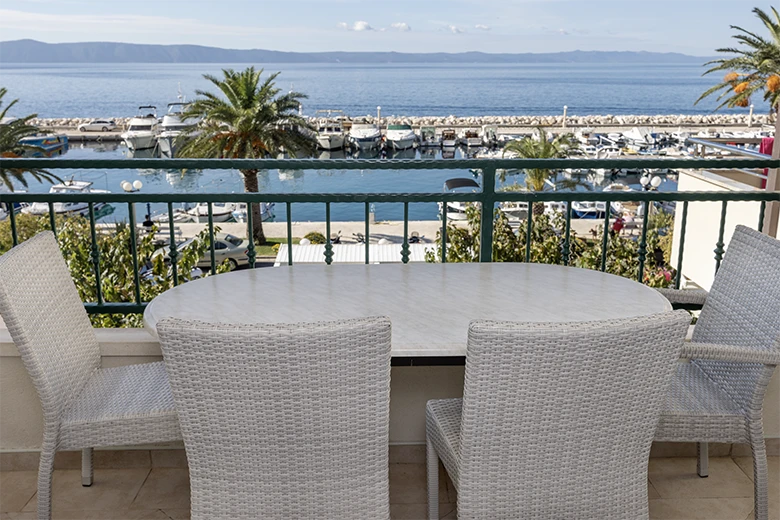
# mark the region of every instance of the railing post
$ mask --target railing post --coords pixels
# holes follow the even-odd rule
[[[410,249],[408,239],[409,231],[408,233],[409,202],[404,202],[404,232],[403,243],[401,251],[402,262],[405,264],[409,262]],[[446,203],[445,205],[445,212],[446,210]]]
[[[90,202],[88,205],[88,209],[90,225],[91,241],[91,254],[90,254],[94,269],[96,284],[96,298],[98,305],[103,305],[103,299],[101,283],[100,260],[99,248],[97,242],[96,225],[95,218],[94,203]]]
[[[248,244],[248,250],[247,255],[250,268],[254,269],[256,260],[256,252],[254,240],[254,232],[253,228],[254,224],[253,219],[253,203],[247,203],[247,222]]]
[[[533,203],[527,202],[528,206],[526,228],[525,261],[526,263],[530,263],[531,259],[532,235],[533,227]]]
[[[169,235],[169,256],[171,267],[174,286],[178,285],[178,253],[175,239],[174,216],[172,202],[168,202],[168,213]]]
[[[213,202],[207,202],[208,218],[209,242],[211,276],[214,275],[216,270],[215,250],[214,241],[213,211]]]
[[[715,270],[716,274],[719,269],[725,250],[724,249],[724,237],[726,217],[727,207],[727,201],[724,200],[722,203],[722,207],[719,228],[718,240],[714,251],[716,264]]]
[[[679,247],[677,267],[677,273],[675,281],[675,288],[679,289],[681,284],[682,276],[682,270],[686,231],[688,210],[688,201],[684,201],[681,223],[681,231],[679,243]]]
[[[496,170],[494,166],[482,167],[483,181],[481,202],[480,235],[480,262],[492,262],[493,228],[493,215],[496,197],[495,186]],[[443,205],[446,212],[446,201]]]
[[[134,290],[135,302],[138,304],[142,303],[141,302],[138,255],[137,250],[136,221],[135,204],[132,202],[128,202],[129,225],[131,250],[133,269]]]
[[[287,221],[286,220],[287,228],[287,233],[288,255],[288,266],[293,266],[292,233],[291,205],[291,203],[287,201],[286,205]]]
[[[333,247],[331,239],[331,211],[330,202],[326,202],[325,208],[326,212],[326,240],[324,254],[325,260],[327,265],[331,265],[333,256]]]
[[[571,225],[572,208],[572,204],[571,200],[567,201],[565,220],[565,230],[562,255],[563,259],[563,265],[568,266],[570,262],[570,247]]]
[[[644,207],[642,225],[642,233],[640,238],[640,242],[638,250],[639,262],[637,280],[639,283],[643,283],[643,278],[645,267],[645,263],[647,251],[647,231],[650,208],[653,207],[650,200],[644,200]]]

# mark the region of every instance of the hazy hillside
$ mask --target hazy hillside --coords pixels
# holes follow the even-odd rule
[[[549,53],[537,53],[499,54],[475,52],[454,53],[341,52],[301,53],[257,49],[247,50],[226,49],[193,45],[144,45],[124,43],[102,42],[68,43],[52,44],[32,40],[0,41],[0,63],[331,63],[550,63],[703,63],[707,58],[672,53],[580,51]]]

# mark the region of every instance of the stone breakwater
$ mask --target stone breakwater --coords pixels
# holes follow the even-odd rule
[[[696,114],[692,115],[568,115],[565,122],[569,127],[631,126],[744,126],[748,124],[749,115],[745,114]],[[493,125],[511,127],[534,127],[538,126],[561,127],[564,121],[563,115],[538,116],[520,115],[500,116],[496,115],[461,117],[451,116],[384,116],[379,121],[379,125],[400,124],[408,124],[413,126],[462,127],[478,127],[484,125]],[[81,124],[89,122],[91,118],[37,118],[32,120],[33,125],[47,127],[77,127]],[[768,114],[753,114],[752,125],[768,124],[770,120]],[[377,118],[373,116],[347,117],[348,121],[374,124]],[[128,124],[131,117],[112,118],[120,128]]]

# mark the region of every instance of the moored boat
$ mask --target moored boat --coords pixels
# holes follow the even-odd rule
[[[413,147],[416,140],[416,136],[411,126],[407,124],[392,124],[388,126],[385,136],[385,139],[388,144],[388,147],[395,150],[406,150]]]
[[[84,181],[79,181],[71,179],[63,183],[52,185],[48,193],[55,194],[104,194],[111,193],[107,190],[91,189],[92,182]],[[52,207],[55,214],[64,215],[76,215],[87,216],[89,212],[89,204],[86,202],[53,202]],[[35,202],[21,210],[24,214],[39,215],[49,215],[49,204],[44,202]],[[93,202],[93,210],[96,212],[107,206],[106,202]]]
[[[156,146],[159,129],[155,106],[148,105],[139,107],[139,114],[130,120],[127,130],[121,135],[128,149],[133,151],[151,149]]]
[[[330,117],[333,113],[344,114],[342,110],[318,110],[315,115],[322,113],[327,115],[318,119],[317,128],[317,139],[318,147],[325,150],[338,150],[344,148],[346,140],[346,134],[343,128],[342,123],[343,115],[340,115],[335,118]]]
[[[158,145],[161,153],[169,157],[175,157],[176,140],[186,128],[191,125],[182,121],[182,114],[186,104],[180,95],[181,101],[168,104],[168,111],[163,117],[160,126],[160,132],[157,138]]]
[[[349,141],[359,150],[369,150],[378,148],[381,142],[381,132],[374,124],[363,124],[357,123],[352,125],[349,131]]]

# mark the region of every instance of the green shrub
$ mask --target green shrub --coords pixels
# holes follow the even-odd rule
[[[313,231],[306,234],[304,238],[309,240],[311,244],[326,244],[326,238],[321,232]]]

